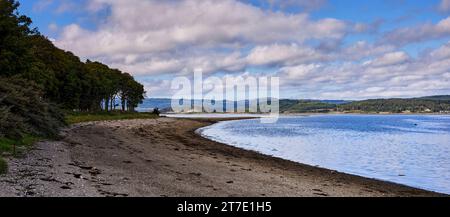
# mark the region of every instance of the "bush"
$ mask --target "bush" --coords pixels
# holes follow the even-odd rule
[[[64,116],[62,112],[60,112],[56,105],[51,104],[44,100],[43,95],[39,88],[32,82],[23,79],[15,78],[0,78],[0,137],[4,137],[16,140],[22,139],[26,134],[45,137],[52,137],[57,135],[58,131],[64,124]]]
[[[161,110],[160,112],[159,108],[155,108],[152,113],[153,114],[157,116],[159,116],[161,114]]]
[[[0,157],[0,174],[8,173],[7,172],[8,168],[7,163],[4,159]]]

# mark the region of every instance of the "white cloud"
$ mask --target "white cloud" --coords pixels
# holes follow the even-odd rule
[[[312,10],[316,10],[322,7],[327,4],[327,0],[267,0],[268,2],[271,6],[273,8],[277,6],[283,9],[291,7],[299,7],[303,9],[308,11]]]
[[[377,56],[390,52],[393,52],[395,49],[395,47],[391,45],[374,45],[369,43],[365,41],[358,41],[341,50],[339,50],[339,56],[335,58],[337,59],[352,60],[360,60],[368,57]]]
[[[116,55],[99,59],[103,62],[109,62],[112,67],[119,68],[124,71],[131,72],[135,75],[159,75],[163,74],[176,75],[190,73],[196,68],[202,68],[204,73],[212,73],[221,70],[221,71],[236,72],[244,70],[246,64],[245,59],[239,52],[227,53],[216,53],[212,52],[196,54],[196,53],[190,52],[181,54],[180,55],[171,53],[156,55]]]
[[[300,65],[291,67],[285,67],[281,68],[281,77],[286,81],[292,81],[307,80],[313,78],[311,77],[316,77],[320,74],[320,70],[324,68],[320,65],[315,64],[311,64],[305,65],[304,64]]]
[[[445,58],[450,52],[449,43],[431,51],[427,54],[419,58],[413,59],[403,52],[395,52],[387,53],[371,60],[364,64],[360,64],[356,62],[347,62],[335,65],[331,64],[321,65],[314,64],[302,65],[281,68],[278,74],[280,76],[282,84],[282,89],[289,89],[291,92],[300,93],[294,97],[307,98],[320,98],[325,99],[329,98],[354,99],[401,97],[407,97],[431,95],[436,94],[448,94],[450,90],[450,58]]]
[[[450,37],[450,17],[448,17],[435,24],[429,23],[412,27],[403,28],[397,29],[388,33],[383,37],[382,42],[389,42],[398,45],[403,45],[411,43],[419,42],[436,39],[440,39],[446,37]]]
[[[252,49],[250,53],[247,57],[248,63],[252,65],[266,65],[277,64],[290,65],[314,61],[319,61],[326,56],[324,56],[313,49],[308,47],[302,47],[296,44],[287,45],[273,44],[269,46],[258,46]]]
[[[436,59],[438,60],[448,58],[450,58],[450,42],[446,44],[445,44],[437,49],[430,52],[429,57],[433,58],[431,59]]]
[[[56,23],[52,23],[48,25],[48,30],[49,28],[50,32],[54,33],[58,31],[59,27]]]
[[[110,12],[96,28],[86,29],[77,24],[57,28],[61,31],[56,43],[59,47],[70,50],[83,57],[101,61],[112,66],[139,76],[139,78],[163,75],[164,79],[144,80],[147,91],[153,96],[167,96],[171,76],[180,75],[189,75],[194,68],[202,68],[205,73],[226,72],[241,73],[250,67],[266,67],[279,72],[285,95],[301,98],[344,98],[348,99],[386,97],[398,97],[450,92],[450,43],[433,50],[427,51],[418,58],[413,58],[405,52],[397,50],[400,45],[446,37],[450,35],[450,17],[435,24],[430,23],[408,28],[400,28],[386,34],[380,43],[373,43],[362,41],[347,43],[346,35],[364,32],[377,32],[380,22],[366,24],[360,23],[352,23],[330,18],[320,19],[313,19],[306,13],[290,14],[275,10],[264,10],[246,3],[234,0],[217,1],[213,0],[173,0],[169,1],[139,0],[90,0],[84,9],[94,16],[105,12],[105,7]],[[325,1],[311,1],[319,5]]]
[[[278,12],[264,11],[256,7],[232,0],[218,1],[209,0],[201,1],[190,0],[184,1],[156,1],[126,0],[93,0],[90,5],[96,5],[93,10],[98,10],[99,5],[109,5],[111,9],[111,15],[107,18],[106,23],[99,26],[97,31],[87,31],[77,27],[79,31],[75,31],[73,25],[66,28],[63,32],[58,45],[64,48],[72,50],[84,56],[98,56],[122,53],[146,53],[167,51],[189,46],[206,47],[229,46],[241,46],[249,43],[262,44],[277,41],[284,42],[288,41],[300,43],[308,39],[335,39],[344,37],[347,30],[347,23],[334,19],[324,19],[313,21],[305,14],[285,14]],[[83,36],[77,32],[84,32]]]
[[[71,0],[37,0],[33,5],[33,11],[38,12],[48,12],[47,10],[54,7],[55,8],[52,12],[60,14],[63,13],[70,11],[72,12],[74,11],[78,11],[81,9],[79,5],[73,1]],[[85,0],[82,0],[83,4]]]
[[[443,12],[447,12],[450,11],[450,0],[441,0],[441,2],[439,6],[439,10]]]
[[[369,62],[369,64],[375,67],[382,67],[396,65],[401,64],[406,62],[410,59],[409,55],[404,52],[400,51],[396,52],[387,53],[382,56],[377,58],[372,61]]]

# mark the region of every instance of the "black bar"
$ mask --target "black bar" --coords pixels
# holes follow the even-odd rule
[[[2,210],[11,209],[18,214],[45,214],[49,215],[66,213],[84,216],[91,213],[96,213],[135,216],[151,216],[156,213],[172,216],[284,216],[313,216],[314,214],[327,215],[347,214],[376,215],[384,216],[390,214],[392,210],[396,210],[403,214],[409,213],[414,214],[428,214],[435,212],[448,213],[450,209],[450,200],[447,196],[443,198],[4,198],[0,199],[0,206]],[[186,210],[186,204],[196,204],[196,210]],[[211,204],[208,213],[201,204]]]

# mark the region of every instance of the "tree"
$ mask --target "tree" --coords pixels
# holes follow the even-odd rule
[[[134,112],[136,107],[140,104],[142,103],[145,98],[145,93],[144,86],[141,84],[133,80],[129,85],[128,88],[130,89],[129,94],[127,100],[127,104],[128,110]]]
[[[30,70],[30,61],[33,57],[31,54],[29,49],[30,43],[27,38],[37,33],[36,29],[30,29],[31,20],[29,17],[18,14],[17,9],[19,7],[19,3],[14,0],[2,0],[0,3],[0,75],[5,75],[10,76]]]
[[[4,136],[18,138],[27,133],[46,136],[56,134],[58,129],[64,122],[60,108],[71,111],[98,111],[103,110],[110,111],[116,109],[116,99],[121,98],[122,110],[134,111],[135,107],[142,102],[145,93],[142,85],[135,81],[132,76],[117,69],[112,69],[101,63],[88,61],[84,63],[74,54],[58,48],[49,40],[35,29],[30,29],[31,19],[18,13],[19,2],[13,0],[0,0],[0,137]]]
[[[133,77],[130,74],[126,73],[121,76],[123,77],[121,85],[121,98],[122,110],[125,111],[125,110],[134,111],[137,106],[143,101],[145,93],[144,86],[139,83],[135,81]]]
[[[111,69],[107,66],[101,63],[97,62],[92,62],[88,60],[86,63],[86,67],[91,76],[95,78],[98,82],[96,87],[101,87],[93,92],[97,93],[90,98],[98,100],[96,104],[101,104],[103,101],[103,109],[106,111],[113,111],[116,107],[116,100],[120,98],[121,111],[134,111],[134,108],[140,104],[144,98],[145,91],[143,85],[139,84],[131,75],[127,73],[123,73],[119,70],[115,69]]]
[[[37,85],[33,82],[18,78],[0,78],[0,135],[3,136],[14,139],[19,139],[25,135],[23,134],[29,134],[43,136],[54,136],[58,133],[58,129],[64,125],[64,116],[56,106],[48,102],[43,99],[43,93],[39,89]]]

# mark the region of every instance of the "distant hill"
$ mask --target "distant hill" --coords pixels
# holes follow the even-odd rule
[[[358,101],[334,100],[302,100],[284,99],[280,100],[280,113],[317,113],[340,112],[358,112],[377,113],[381,112],[392,113],[413,113],[450,112],[450,95],[443,95],[439,96],[431,96],[406,99],[374,99]],[[138,107],[137,111],[150,111],[157,107],[164,112],[168,112],[171,111],[171,99],[161,98],[159,99],[145,99],[143,103]],[[244,103],[248,106],[249,100]],[[224,104],[224,110],[227,108]]]
[[[375,99],[360,101],[353,102],[348,104],[340,105],[337,110],[342,112],[351,111],[374,112],[404,113],[422,113],[441,112],[450,113],[450,96],[446,95],[447,96],[432,96],[416,98],[404,99]]]
[[[441,112],[450,113],[450,95],[443,95],[439,96],[430,96],[417,98],[403,99],[374,99],[358,101],[330,100],[280,100],[280,111],[283,113],[316,113],[339,112],[352,112],[375,113],[434,113]]]
[[[450,101],[450,95],[440,95],[436,96],[432,96],[422,97],[418,99],[431,100],[435,100],[446,101]]]
[[[280,100],[280,112],[285,113],[299,113],[320,112],[328,112],[336,109],[337,108],[337,104],[330,103],[317,100]]]
[[[343,100],[320,100],[320,102],[331,104],[335,104],[338,105],[351,103],[353,101]]]
[[[165,98],[151,98],[149,99],[147,98],[140,104],[136,110],[140,112],[146,112],[151,111],[156,108],[161,109],[159,110],[165,111],[171,108],[171,99]]]

